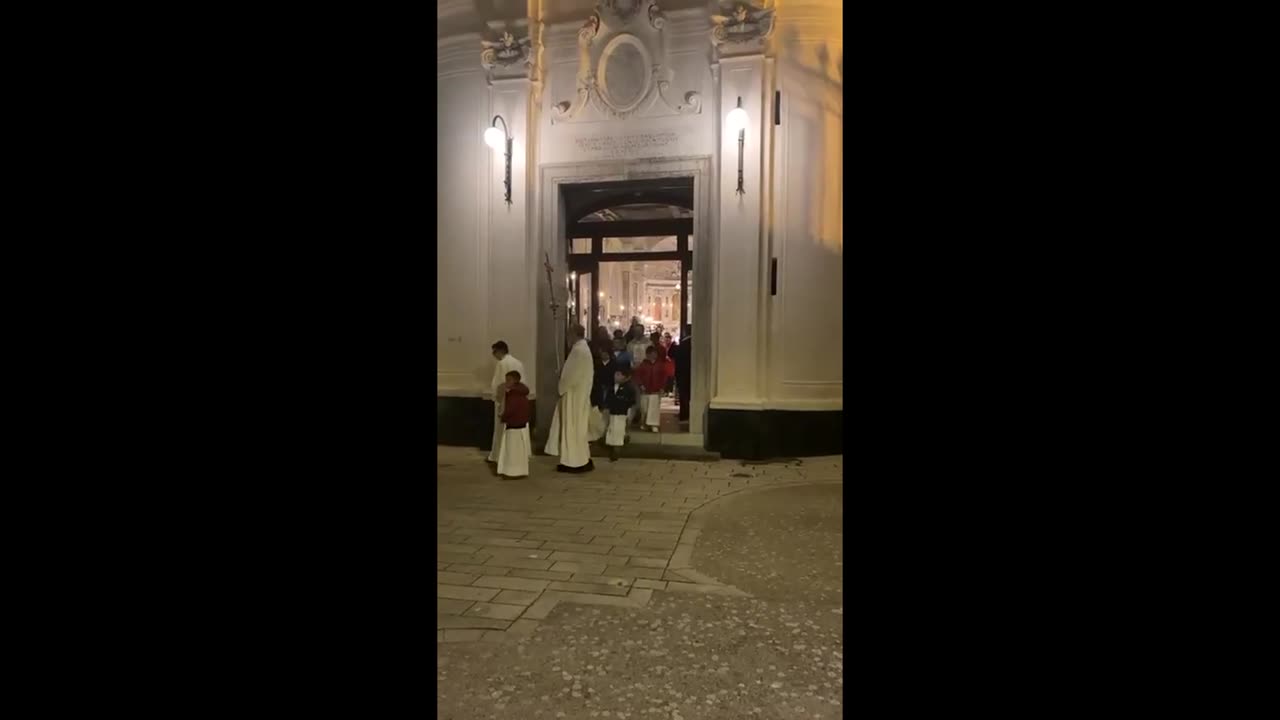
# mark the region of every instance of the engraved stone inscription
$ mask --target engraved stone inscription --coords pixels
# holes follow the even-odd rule
[[[675,143],[679,139],[676,132],[657,132],[622,136],[601,136],[576,138],[575,143],[579,151],[595,158],[614,159],[642,157],[660,154],[663,149]]]

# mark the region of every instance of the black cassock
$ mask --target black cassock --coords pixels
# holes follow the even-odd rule
[[[670,353],[676,365],[676,379],[680,401],[679,414],[679,420],[689,420],[692,360],[691,355],[692,349],[691,342],[692,338],[689,336],[682,339]]]

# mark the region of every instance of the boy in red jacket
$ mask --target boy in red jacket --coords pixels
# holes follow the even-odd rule
[[[652,432],[657,432],[660,424],[660,406],[661,394],[666,382],[666,364],[659,361],[659,354],[656,347],[650,345],[645,352],[645,361],[635,370],[635,378],[642,395],[639,404],[644,425]]]
[[[506,373],[505,396],[501,420],[506,427],[498,460],[497,474],[508,477],[526,477],[529,473],[529,459],[531,455],[531,442],[528,425],[530,419],[529,388],[521,383],[521,375],[517,370]]]

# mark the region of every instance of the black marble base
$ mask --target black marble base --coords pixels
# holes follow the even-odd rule
[[[437,397],[437,444],[441,445],[475,447],[486,450],[491,449],[494,426],[494,409],[492,401],[477,397]],[[530,400],[532,417],[536,417],[536,400]],[[532,434],[534,425],[531,421],[530,428]]]
[[[706,449],[720,453],[723,458],[757,460],[776,458],[834,455],[843,454],[843,411],[790,411],[768,410],[758,411],[709,409],[707,416]]]

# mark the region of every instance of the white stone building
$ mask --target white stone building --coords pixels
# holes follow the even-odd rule
[[[489,345],[501,338],[524,364],[536,403],[535,441],[541,444],[554,402],[557,364],[569,318],[623,330],[632,315],[694,340],[688,420],[642,441],[703,446],[729,457],[775,457],[840,452],[842,414],[843,90],[842,3],[835,0],[782,0],[748,3],[635,0],[442,0],[439,4],[438,71],[438,441],[486,445],[491,421],[485,398],[494,365]]]

